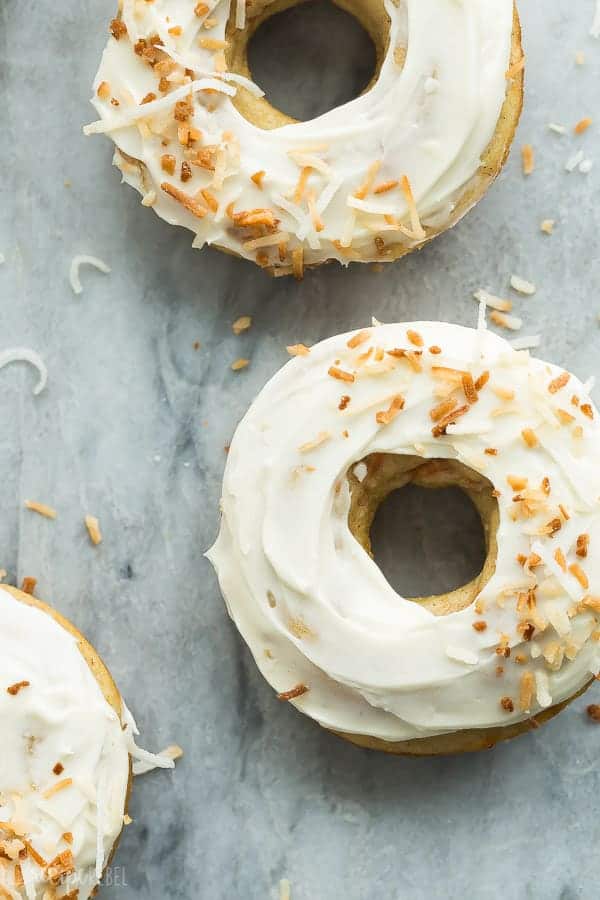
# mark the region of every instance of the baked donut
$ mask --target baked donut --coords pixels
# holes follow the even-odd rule
[[[124,823],[131,780],[131,754],[136,752],[132,731],[136,729],[111,676],[95,650],[67,620],[45,604],[22,591],[3,585],[0,589],[0,729],[2,736],[2,764],[0,768],[0,896],[14,898],[65,898],[83,900],[93,895],[114,851]],[[172,766],[174,762],[155,758],[159,765]]]
[[[304,267],[328,261],[391,261],[420,246],[455,223],[479,199],[504,165],[522,105],[523,63],[518,15],[509,0],[335,0],[358,18],[371,35],[377,49],[378,73],[368,90],[354,100],[311,121],[296,122],[271,106],[250,78],[247,59],[248,40],[262,21],[298,0],[209,0],[197,3],[190,0],[122,0],[94,84],[93,102],[102,119],[84,129],[85,133],[108,133],[117,145],[114,160],[124,178],[164,220],[193,230],[195,248],[207,243],[254,261],[277,275],[302,274]]]
[[[262,390],[237,429],[228,457],[223,485],[221,533],[209,553],[231,615],[266,679],[283,698],[324,726],[357,744],[394,753],[421,755],[482,749],[526,731],[551,717],[589,684],[600,664],[600,555],[594,550],[600,541],[600,433],[597,414],[585,385],[568,372],[534,358],[489,331],[436,322],[382,325],[330,338],[309,349],[301,345],[289,349],[296,355]],[[467,585],[441,596],[405,598],[392,589],[370,554],[369,531],[377,506],[387,494],[410,482],[430,488],[457,484],[471,497],[481,517],[488,549],[482,572]]]

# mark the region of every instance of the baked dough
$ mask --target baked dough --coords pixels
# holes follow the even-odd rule
[[[300,345],[289,349],[296,355],[263,389],[239,425],[230,448],[223,485],[221,533],[209,553],[231,614],[263,674],[280,696],[329,729],[358,744],[395,753],[430,754],[481,749],[524,732],[552,717],[589,684],[600,667],[600,556],[594,550],[600,539],[600,426],[587,387],[571,374],[532,357],[493,333],[437,322],[380,325],[329,339],[309,349]],[[488,552],[481,573],[467,585],[442,596],[407,598],[393,590],[370,555],[369,529],[380,500],[410,480],[430,488],[456,484],[468,493],[481,515]]]
[[[194,247],[210,244],[253,261],[277,275],[302,275],[305,266],[328,261],[391,261],[419,247],[455,223],[478,201],[503,166],[519,119],[523,92],[523,55],[517,10],[509,0],[338,0],[359,19],[374,39],[379,67],[373,82],[362,96],[311,121],[297,123],[272,106],[252,81],[247,60],[247,41],[266,18],[290,5],[290,0],[210,0],[193,5],[189,0],[123,1],[94,83],[93,101],[102,119],[85,128],[86,133],[108,133],[116,143],[115,165],[163,219],[194,231]]]
[[[0,884],[10,886],[23,899],[49,891],[52,897],[77,896],[80,900],[92,896],[114,852],[122,830],[131,784],[128,723],[118,689],[98,653],[70,622],[45,603],[11,586],[0,586],[0,720],[2,724],[3,762],[0,771],[0,844],[3,854]]]

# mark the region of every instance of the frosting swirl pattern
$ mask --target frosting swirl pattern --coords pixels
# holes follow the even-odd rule
[[[232,618],[248,644],[263,675],[279,693],[302,686],[292,703],[328,728],[395,741],[515,723],[576,694],[600,668],[600,555],[595,550],[600,540],[600,427],[586,388],[575,376],[534,358],[490,332],[434,322],[385,325],[327,339],[286,364],[261,391],[235,432],[224,476],[220,535],[209,553]],[[496,492],[499,514],[495,570],[470,607],[441,617],[399,595],[349,531],[349,471],[369,454],[379,452],[458,461],[488,479]],[[448,413],[440,417],[439,405],[447,404]]]
[[[102,120],[85,128],[86,133],[107,132],[118,146],[115,161],[127,182],[143,193],[143,201],[169,223],[185,226],[195,233],[194,246],[214,244],[285,274],[334,257],[338,261],[384,259],[391,245],[417,246],[426,235],[423,226],[441,227],[456,220],[456,201],[479,171],[481,158],[494,134],[506,93],[513,24],[513,0],[384,0],[390,36],[378,76],[370,91],[316,119],[267,130],[247,120],[235,105],[235,93],[263,93],[247,79],[227,71],[228,21],[245,27],[245,0],[239,0],[233,16],[230,0],[195,3],[190,0],[122,1],[121,19],[115,20],[94,84],[93,102]],[[260,13],[269,3],[248,3],[248,16]]]

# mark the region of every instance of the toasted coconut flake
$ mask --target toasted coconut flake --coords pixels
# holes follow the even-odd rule
[[[498,297],[481,288],[473,294],[473,299],[489,308],[502,312],[511,312],[513,304],[511,300]]]
[[[536,291],[536,286],[531,282],[513,274],[510,280],[510,285],[512,289],[524,295],[533,295]]]
[[[527,488],[528,478],[522,477],[508,474],[506,480],[510,487],[515,491],[521,491]]]
[[[577,580],[583,589],[587,590],[589,587],[589,581],[587,575],[579,564],[580,563],[573,563],[568,566],[568,570]]]
[[[353,335],[347,342],[347,348],[353,349],[359,346],[367,341],[370,337],[370,330],[363,330]]]
[[[421,223],[413,193],[410,181],[405,174],[401,180],[401,188],[409,211],[411,223],[411,228],[416,240],[421,240],[426,237],[426,233]]]
[[[364,180],[360,187],[355,191],[354,196],[359,199],[364,199],[371,190],[374,181],[382,165],[381,160],[374,162],[369,166]]]
[[[347,372],[335,366],[331,366],[328,370],[328,374],[329,376],[338,380],[346,382],[351,383],[355,381],[355,374]]]
[[[439,437],[446,434],[448,426],[455,424],[457,420],[468,412],[471,406],[465,405],[454,409],[445,416],[441,418],[432,430],[432,435],[435,437]]]
[[[568,425],[575,421],[575,416],[565,410],[561,408],[554,409],[554,413],[561,425]]]
[[[376,185],[373,189],[373,194],[380,195],[388,192],[396,188],[399,184],[399,180],[389,180]]]
[[[568,382],[570,378],[570,374],[564,370],[560,375],[554,378],[548,385],[548,391],[552,394],[556,393],[562,389]]]
[[[309,687],[301,683],[286,691],[278,693],[277,696],[278,699],[284,701],[289,701],[297,698],[303,695],[309,691]]]
[[[506,712],[511,713],[514,711],[514,704],[512,699],[508,696],[503,696],[500,700],[500,705],[502,709]]]
[[[535,166],[535,158],[533,146],[530,144],[526,144],[521,147],[522,165],[523,174],[527,176],[533,173]]]
[[[593,121],[591,117],[585,117],[578,121],[574,128],[574,133],[578,135],[583,134],[591,125]]]
[[[497,310],[493,310],[490,314],[490,319],[497,325],[506,329],[515,331],[520,329],[523,323],[521,318],[516,316],[505,314]]]
[[[430,410],[430,417],[432,421],[436,422],[443,418],[457,406],[455,399],[448,399],[441,402],[436,406]]]
[[[66,778],[56,783],[42,793],[42,797],[45,799],[49,799],[61,791],[67,788],[72,786],[73,782],[72,778]]]
[[[51,519],[56,519],[57,513],[55,509],[45,504],[29,500],[25,500],[25,506],[26,508],[37,513],[42,516]]]
[[[93,545],[96,546],[102,542],[102,535],[99,524],[98,518],[88,514],[85,517],[84,521],[88,534]]]
[[[9,695],[13,696],[17,696],[21,690],[30,686],[30,682],[26,680],[22,680],[9,686],[6,690]]]
[[[521,431],[521,435],[525,444],[530,448],[535,448],[539,442],[537,437],[534,431],[530,428],[526,428]]]
[[[207,209],[195,198],[186,193],[177,187],[167,182],[160,183],[162,190],[185,207],[191,214],[200,219],[204,218],[207,214]]]
[[[250,364],[250,360],[245,358],[239,358],[232,363],[231,364],[231,369],[234,371],[239,371],[245,368]]]
[[[279,245],[281,243],[287,243],[290,237],[289,233],[279,231],[272,234],[265,235],[245,242],[242,245],[244,249],[251,250]]]
[[[583,533],[578,536],[576,542],[576,555],[581,558],[587,557],[588,553],[590,538],[589,534]]]
[[[552,235],[556,223],[554,219],[543,219],[540,224],[540,230],[544,233],[548,235]]]
[[[477,378],[474,383],[474,389],[479,393],[488,382],[490,377],[490,372],[487,370],[480,374]]]
[[[407,337],[410,342],[415,346],[419,347],[419,348],[424,346],[424,342],[422,336],[417,332],[411,329],[407,329]]]
[[[478,620],[472,623],[472,625],[473,629],[478,632],[482,632],[486,630],[487,628],[487,623],[482,620]]]
[[[331,439],[331,432],[323,431],[318,434],[316,438],[303,444],[298,448],[298,452],[302,453],[306,453],[318,448]]]
[[[279,900],[291,900],[291,889],[290,882],[286,879],[281,879],[279,883]]]
[[[405,359],[415,372],[422,372],[422,367],[420,359],[423,351],[418,351],[406,350],[402,348],[394,348],[386,351],[386,354],[394,358]]]
[[[252,318],[249,316],[242,316],[235,320],[232,326],[232,330],[235,335],[239,335],[250,328],[252,324]]]
[[[588,419],[593,419],[593,409],[590,403],[585,403],[580,406],[581,411]]]
[[[472,375],[467,372],[462,377],[462,387],[466,399],[469,404],[475,404],[478,400],[478,395]]]
[[[535,678],[533,672],[527,671],[522,674],[520,681],[519,702],[519,707],[522,712],[529,712],[531,708],[531,704],[534,696],[535,688]]]
[[[302,343],[292,345],[287,345],[286,349],[289,355],[294,356],[307,356],[310,352],[310,348]]]
[[[381,425],[387,425],[392,422],[403,408],[405,403],[403,396],[398,394],[392,400],[389,407],[386,411],[380,411],[376,413],[376,422]]]
[[[21,590],[25,593],[33,595],[37,584],[37,579],[27,576],[23,578],[21,586]]]

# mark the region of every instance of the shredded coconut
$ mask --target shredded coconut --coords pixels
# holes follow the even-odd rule
[[[590,31],[590,35],[595,38],[600,38],[600,0],[596,0],[596,7],[594,16],[592,24]]]
[[[168,769],[174,768],[175,764],[174,759],[179,757],[172,755],[168,755],[168,751],[175,749],[168,747],[164,754],[153,754],[144,750],[136,745],[134,737],[140,734],[133,716],[127,707],[123,702],[123,717],[126,727],[126,734],[128,746],[128,752],[134,761],[132,769],[134,776],[144,774],[157,768]],[[179,756],[182,755],[180,751]]]
[[[481,288],[473,294],[473,298],[478,302],[484,304],[484,307],[489,307],[504,312],[509,312],[512,308],[512,301],[498,297]]]
[[[548,123],[548,129],[553,132],[560,135],[564,135],[568,132],[566,126],[560,124],[554,123]]]
[[[584,154],[583,150],[580,150],[571,156],[570,156],[565,164],[565,170],[570,173],[574,171],[584,159]]]
[[[230,96],[236,95],[236,88],[224,84],[222,80],[234,80],[230,78],[219,79],[215,78],[202,78],[186,84],[165,96],[151,102],[134,106],[116,116],[94,122],[83,127],[83,134],[88,135],[105,133],[132,125],[137,119],[147,118],[164,109],[171,109],[177,101],[188,97],[191,93],[207,89],[217,90]]]
[[[541,343],[541,335],[533,335],[531,336],[525,336],[514,339],[510,341],[512,348],[518,351],[532,349],[539,347]]]
[[[510,278],[510,286],[516,291],[525,295],[533,295],[536,291],[536,285],[514,274]]]
[[[364,462],[360,462],[353,468],[353,473],[356,478],[361,483],[365,478],[368,472],[367,466]]]
[[[579,171],[584,174],[588,174],[592,170],[593,166],[593,161],[590,159],[584,159],[579,165]]]
[[[288,879],[281,879],[279,885],[279,900],[291,900],[291,887],[290,883]]]
[[[79,275],[79,270],[81,265],[90,265],[102,272],[106,274],[110,273],[111,269],[104,261],[97,257],[89,255],[76,255],[71,262],[69,274],[69,279],[73,292],[77,295],[81,294],[83,290]]]
[[[552,697],[549,690],[549,678],[547,673],[542,670],[536,670],[535,674],[536,690],[536,698],[539,705],[544,708],[549,707],[552,703]]]
[[[0,369],[9,364],[15,362],[26,362],[32,365],[38,370],[39,378],[37,383],[33,390],[33,394],[37,396],[43,391],[47,383],[47,369],[45,364],[40,355],[36,352],[28,348],[11,348],[0,353]]]

